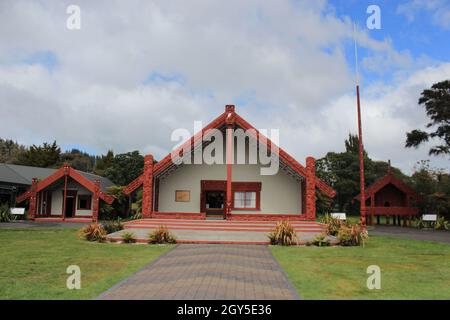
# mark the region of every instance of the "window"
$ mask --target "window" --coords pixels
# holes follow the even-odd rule
[[[232,182],[232,198],[233,210],[260,210],[261,186],[261,182]]]
[[[256,209],[256,191],[239,191],[234,193],[234,208],[239,209]]]
[[[91,195],[79,195],[78,198],[78,204],[77,209],[80,210],[89,210],[91,209],[91,205],[92,199]]]

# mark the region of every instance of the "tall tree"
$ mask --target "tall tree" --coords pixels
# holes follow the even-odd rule
[[[142,173],[144,165],[144,157],[137,151],[132,152],[125,153],[123,154],[119,154],[114,157],[113,164],[105,170],[105,176],[111,180],[118,185],[125,186],[136,178]]]
[[[61,151],[60,147],[57,145],[56,140],[51,144],[44,142],[42,146],[32,145],[28,150],[18,155],[18,160],[14,163],[18,164],[41,167],[57,167],[60,161]]]
[[[430,140],[431,139],[436,138],[442,143],[433,147],[429,151],[429,155],[450,154],[450,80],[446,80],[432,85],[431,89],[426,89],[422,92],[418,103],[425,106],[427,116],[432,120],[425,127],[433,130],[430,132],[416,129],[408,133],[405,146],[408,148],[413,147],[417,148],[421,144]]]
[[[26,147],[22,145],[21,145],[14,141],[9,139],[5,139],[5,140],[0,138],[0,163],[14,163],[18,161],[18,158],[20,154],[26,151]]]
[[[66,162],[72,167],[78,170],[88,172],[93,172],[94,168],[95,160],[95,156],[90,155],[77,149],[73,149],[65,152],[61,155],[60,165]]]
[[[95,173],[102,176],[105,175],[105,170],[113,166],[114,162],[114,154],[113,150],[109,149],[106,155],[102,155],[101,157],[97,157],[94,170]]]

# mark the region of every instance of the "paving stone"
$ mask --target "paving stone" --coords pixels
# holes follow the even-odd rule
[[[232,300],[241,299],[267,299],[271,300],[284,299],[300,299],[295,290],[286,277],[283,271],[266,246],[256,245],[225,245],[203,244],[184,244],[177,246],[172,250],[127,279],[100,295],[97,299],[162,299],[203,300],[228,299]]]

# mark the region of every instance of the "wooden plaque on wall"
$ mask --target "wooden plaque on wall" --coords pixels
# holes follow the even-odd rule
[[[176,190],[175,199],[176,202],[190,202],[190,191],[188,190]]]

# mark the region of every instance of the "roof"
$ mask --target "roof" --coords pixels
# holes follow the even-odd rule
[[[404,193],[409,195],[417,199],[419,198],[418,194],[403,182],[403,181],[396,177],[389,171],[386,175],[376,181],[365,190],[365,194],[364,201],[371,197],[371,195],[376,193],[389,184],[393,185],[397,188]],[[354,200],[361,201],[361,193],[354,197]]]
[[[274,146],[274,152],[278,152],[281,161],[283,162],[302,177],[306,177],[306,168],[281,148],[279,147],[236,113],[233,105],[226,106],[225,112],[223,113],[206,126],[199,132],[193,136],[187,141],[172,152],[179,155],[182,150],[188,149],[192,149],[198,141],[202,141],[202,138],[208,130],[215,128],[215,129],[219,129],[228,124],[235,124],[241,128],[248,131],[254,138],[265,144],[265,145],[270,151],[272,146]],[[153,174],[157,175],[163,172],[173,164],[171,157],[172,153],[169,153],[167,156],[154,165]],[[336,193],[334,189],[333,189],[317,177],[316,178],[316,187],[329,197],[334,197]],[[141,175],[129,184],[124,190],[125,193],[129,193],[133,191],[143,183],[143,176]]]
[[[94,181],[99,180],[100,183],[100,187],[101,191],[106,192],[108,188],[113,186],[115,185],[112,181],[105,177],[97,175],[90,173],[84,172],[79,170],[75,170],[87,179],[91,181],[92,182],[96,182]]]
[[[56,169],[45,168],[28,166],[0,163],[0,181],[3,182],[18,184],[31,185],[32,179],[37,178],[41,180],[47,177],[56,171]]]
[[[47,168],[28,166],[18,165],[12,164],[0,163],[0,182],[12,183],[16,184],[31,185],[33,177],[39,180],[43,180],[56,172],[58,169]],[[106,191],[106,189],[115,185],[108,178],[85,172],[79,170],[75,170],[91,182],[100,181],[100,186],[102,191]]]
[[[106,189],[114,184],[109,179],[97,175],[84,172],[71,168],[67,163],[64,166],[56,170],[51,174],[43,179],[37,182],[35,186],[32,185],[29,190],[23,193],[16,198],[17,203],[20,203],[29,198],[32,194],[32,192],[39,192],[58,181],[64,177],[67,176],[71,178],[80,184],[87,189],[93,192],[99,191],[99,197],[103,200],[110,204],[114,201],[114,197],[106,193]],[[99,182],[99,186],[96,185],[97,180]]]

